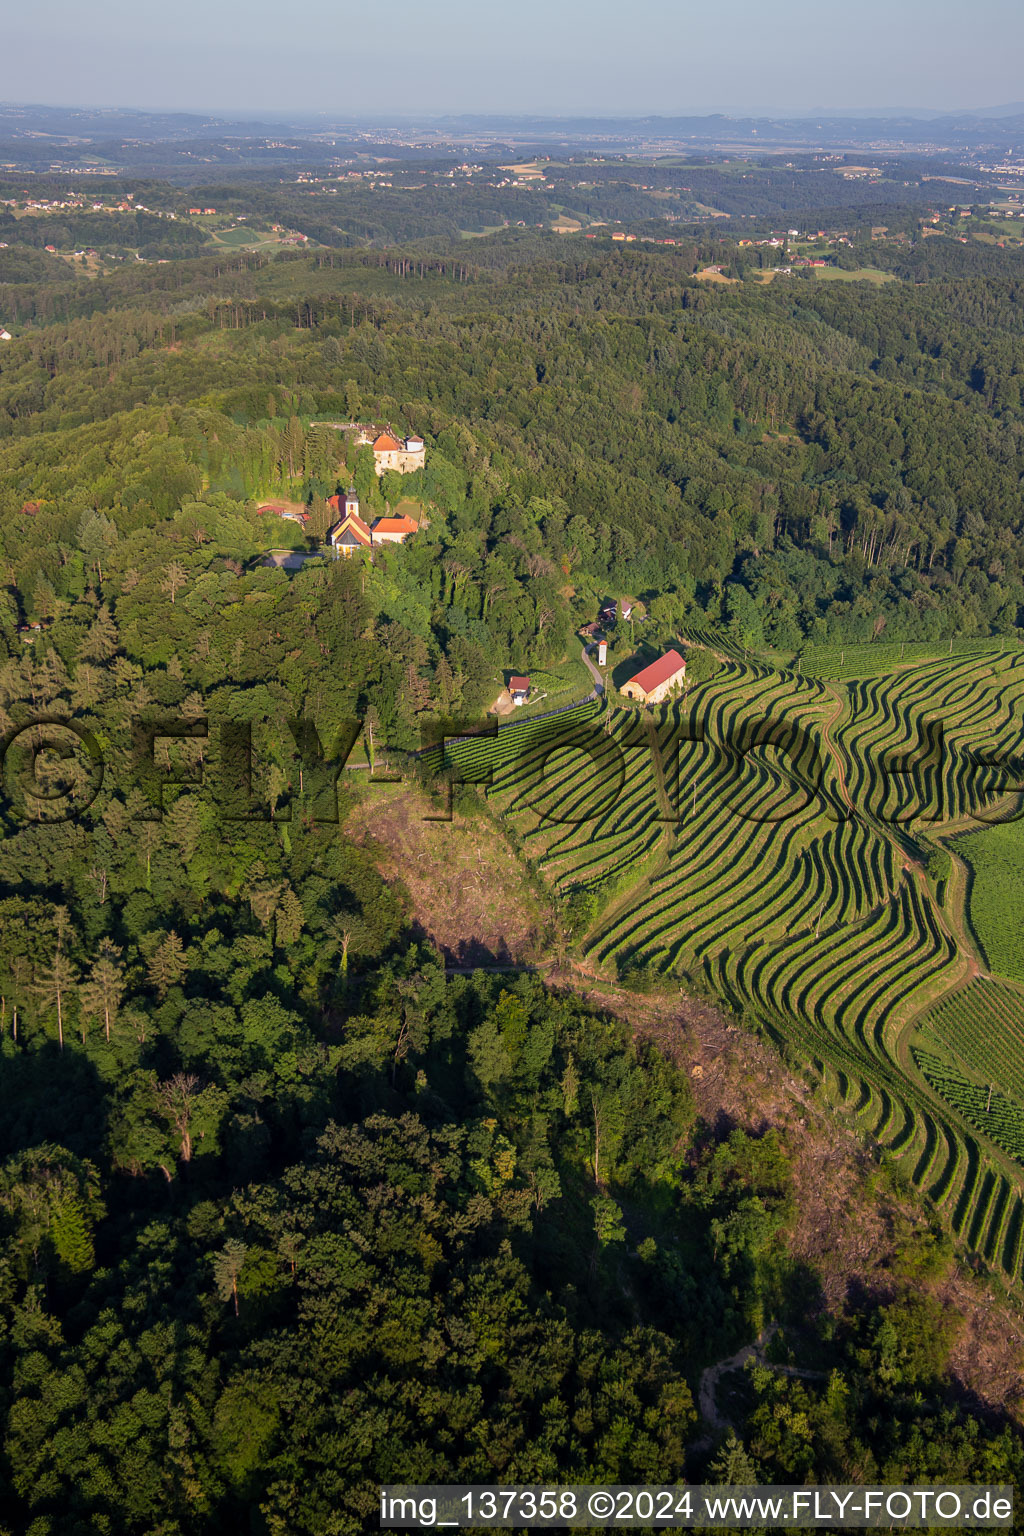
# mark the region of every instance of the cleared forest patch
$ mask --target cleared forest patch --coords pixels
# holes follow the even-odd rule
[[[370,786],[349,818],[345,833],[372,851],[385,878],[400,883],[408,894],[414,922],[453,965],[531,964],[542,957],[551,924],[550,911],[536,893],[515,854],[488,820],[455,816],[451,822],[425,819],[437,812],[425,796],[405,784]]]

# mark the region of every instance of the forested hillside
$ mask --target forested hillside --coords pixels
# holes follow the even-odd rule
[[[417,747],[443,717],[479,717],[511,671],[556,668],[579,655],[576,627],[625,592],[642,602],[651,645],[703,626],[737,652],[1018,635],[1024,596],[1021,500],[1024,340],[1006,251],[919,285],[701,284],[692,270],[715,244],[642,252],[514,232],[453,248],[180,260],[83,280],[38,267],[7,277],[0,299],[18,334],[0,350],[0,726],[4,734],[0,941],[0,1525],[13,1533],[361,1532],[375,1524],[379,1481],[560,1480],[1021,1481],[1022,1448],[1014,1401],[973,1402],[948,1365],[959,1322],[935,1289],[954,1261],[937,1225],[894,1233],[878,1287],[826,1304],[814,1262],[792,1253],[793,1163],[785,1132],[702,1119],[680,1067],[617,1019],[529,976],[454,975],[413,924],[406,893],[346,831],[371,801],[377,757]],[[754,1371],[731,1411],[739,1441],[697,1422],[700,1374],[779,1320],[779,1362],[810,1361],[811,1377]],[[348,561],[315,557],[332,517],[327,498],[354,481],[367,517],[408,499],[420,522],[409,543]],[[427,439],[424,470],[379,478],[349,421],[389,423]],[[553,898],[551,947],[572,949],[574,911]],[[306,506],[304,528],[256,508],[274,496]],[[315,556],[296,572],[260,563],[281,544]],[[456,796],[462,815],[489,815],[471,789]]]

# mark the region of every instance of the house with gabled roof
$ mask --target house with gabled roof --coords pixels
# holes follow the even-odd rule
[[[376,519],[370,527],[374,545],[388,543],[403,543],[408,536],[417,531],[417,523],[405,513],[399,516],[383,516]]]
[[[638,702],[645,704],[658,704],[685,684],[686,662],[676,650],[672,649],[637,673],[622,686],[622,693]]]
[[[339,515],[339,520],[328,531],[328,541],[335,551],[347,557],[357,550],[370,548],[372,543],[371,530],[359,515],[359,499],[355,488],[351,487],[347,492],[337,494],[328,499],[328,503]]]
[[[601,622],[608,626],[614,624],[619,620],[627,622],[633,617],[640,617],[643,610],[631,597],[624,597],[616,601],[611,601],[602,606],[599,616]]]
[[[370,548],[372,543],[371,530],[355,512],[348,512],[339,524],[330,530],[329,539],[332,547],[337,553],[347,557],[358,550]]]

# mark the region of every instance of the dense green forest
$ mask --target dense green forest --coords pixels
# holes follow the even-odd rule
[[[947,1366],[959,1322],[933,1291],[952,1259],[937,1233],[900,1248],[882,1288],[826,1307],[814,1267],[790,1254],[794,1185],[785,1134],[704,1123],[679,1067],[618,1020],[528,976],[452,975],[414,927],[404,891],[346,831],[374,790],[318,760],[351,745],[353,723],[393,749],[413,749],[439,717],[479,716],[509,671],[554,666],[578,652],[574,628],[624,592],[642,600],[653,645],[689,626],[714,626],[735,648],[1018,634],[1024,602],[1021,496],[1024,346],[1012,254],[928,239],[938,276],[883,288],[700,284],[693,267],[727,247],[708,238],[650,253],[515,230],[465,246],[177,260],[87,280],[42,266],[0,271],[2,312],[21,323],[0,354],[0,726],[4,734],[0,917],[0,1415],[0,1524],[13,1533],[354,1533],[375,1525],[379,1481],[519,1480],[1016,1481],[1023,1470],[1020,1430],[1007,1413],[966,1399]],[[332,493],[354,480],[368,516],[408,496],[426,514],[409,544],[290,572],[260,563],[268,545],[322,542]],[[752,1372],[731,1439],[705,1434],[694,1403],[699,1374],[775,1320],[820,1376]],[[424,470],[380,478],[343,421],[389,422],[427,439]],[[307,504],[307,531],[256,514],[272,494]],[[487,810],[464,790],[460,810],[481,819]]]
[[[57,288],[32,289],[23,304],[35,317],[3,354],[0,423],[4,533],[21,617],[45,617],[50,598],[76,597],[86,577],[79,533],[86,510],[110,522],[110,582],[140,562],[124,541],[136,532],[156,563],[171,558],[173,515],[221,495],[220,518],[250,520],[245,500],[286,480],[321,498],[336,488],[343,447],[308,421],[371,415],[428,433],[433,447],[426,472],[406,489],[437,504],[428,539],[374,577],[377,603],[427,647],[421,668],[458,640],[466,667],[495,641],[508,666],[561,654],[573,617],[609,591],[649,592],[668,625],[696,615],[729,623],[747,645],[889,638],[916,640],[1014,630],[1021,605],[1019,434],[1023,353],[1016,278],[964,276],[850,292],[810,284],[710,289],[689,277],[693,251],[578,253],[530,235],[475,245],[472,261],[420,256],[237,258],[149,268]],[[176,556],[205,569],[212,551],[196,540]],[[277,585],[277,578],[248,570],[240,582]],[[23,503],[40,503],[29,524],[18,519]],[[572,391],[571,431],[562,406]],[[992,251],[997,270],[1012,253]]]

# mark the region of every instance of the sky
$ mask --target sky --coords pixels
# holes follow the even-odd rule
[[[1018,101],[1024,95],[1019,66],[1024,49],[1024,7],[1019,0],[860,0],[856,7],[809,0],[522,0],[498,5],[492,0],[391,0],[375,9],[344,0],[308,0],[288,6],[277,0],[177,0],[172,4],[109,0],[91,8],[76,0],[35,0],[10,17],[4,31],[5,90],[9,98],[38,104],[123,106],[236,114],[268,112],[386,117],[469,112],[623,115],[868,108],[974,108]]]

